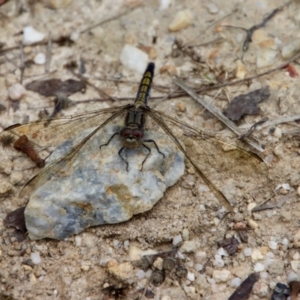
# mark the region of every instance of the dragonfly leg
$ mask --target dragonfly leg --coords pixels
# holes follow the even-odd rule
[[[151,149],[143,143],[142,142],[143,147],[145,147],[148,151],[148,153],[144,159],[142,163],[142,165],[140,171],[144,170],[143,169],[143,166],[144,164],[151,152]]]
[[[122,147],[118,152],[119,157],[126,163],[126,171],[128,171],[128,163],[125,158],[121,155],[121,153],[124,149],[126,147]]]
[[[158,152],[165,158],[164,152],[163,154],[159,149],[159,148],[154,140],[150,139],[142,141],[145,142],[152,142],[155,146]]]
[[[100,150],[102,146],[107,146],[115,136],[119,134],[117,131],[116,133],[115,133],[109,138],[108,142],[99,146],[99,148]]]

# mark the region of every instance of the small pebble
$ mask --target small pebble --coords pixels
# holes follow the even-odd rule
[[[32,252],[30,257],[33,263],[35,264],[39,264],[41,262],[41,258],[39,252]]]
[[[292,215],[290,211],[282,210],[281,212],[280,210],[280,215],[283,222],[290,222],[292,218]]]
[[[195,279],[195,274],[190,272],[188,272],[187,275],[187,279],[190,281],[194,281]]]
[[[25,95],[26,91],[26,89],[20,83],[16,83],[14,84],[8,88],[9,98],[12,100],[19,100]]]
[[[282,137],[282,130],[278,127],[277,126],[273,134],[275,136],[273,137],[280,138]]]
[[[219,12],[219,8],[218,7],[215,3],[211,2],[209,2],[209,3],[205,5],[205,6],[209,13],[213,14],[217,14]]]
[[[275,250],[277,249],[278,243],[274,241],[269,241],[268,245],[270,249]]]
[[[249,226],[253,229],[257,229],[259,227],[257,222],[256,222],[252,219],[248,219],[247,223],[248,223]]]
[[[300,261],[298,260],[294,261],[294,260],[290,262],[290,263],[292,270],[298,273],[300,273]]]
[[[294,246],[294,247],[299,248],[300,246],[300,230],[298,230],[294,236],[293,242]]]
[[[128,68],[134,71],[136,71],[142,74],[143,74],[146,68],[148,61],[148,55],[143,51],[131,45],[127,44],[123,47],[121,54],[120,55],[120,60],[123,65]]]
[[[239,286],[240,286],[241,282],[242,282],[240,278],[236,277],[237,278],[233,278],[231,281],[230,286],[236,288]]]
[[[23,43],[24,45],[28,45],[42,41],[45,37],[45,34],[37,31],[31,26],[25,26],[23,29]]]
[[[258,249],[253,249],[251,256],[252,261],[255,261],[264,259],[264,257],[260,250]]]
[[[192,22],[192,13],[189,11],[191,10],[185,10],[181,11],[178,11],[173,20],[169,26],[169,30],[175,32],[173,31],[178,31],[189,26]]]
[[[264,271],[265,268],[263,264],[261,263],[256,263],[254,267],[254,271],[256,272],[260,272]]]
[[[168,8],[169,8],[170,5],[172,1],[170,0],[159,0],[159,10],[164,10]]]
[[[195,252],[198,248],[198,246],[195,240],[191,240],[193,241],[185,241],[180,248],[180,251],[184,253],[188,253]]]
[[[82,238],[80,236],[76,236],[75,239],[75,245],[78,247],[80,247],[82,243]]]
[[[281,52],[282,56],[284,59],[288,59],[295,55],[299,52],[300,48],[300,38],[293,38],[290,43],[283,47]]]
[[[225,264],[223,258],[222,260],[221,256],[217,255],[215,255],[215,260],[213,262],[213,266],[218,267],[216,268],[220,268],[224,267]]]
[[[213,273],[213,277],[217,283],[221,282],[225,282],[229,280],[231,276],[231,272],[229,270],[225,270],[226,269],[222,270],[214,270]]]
[[[24,177],[22,172],[15,171],[11,173],[10,178],[10,183],[15,186],[16,185],[20,185],[18,184],[22,183]]]
[[[182,237],[184,241],[188,241],[189,239],[189,230],[187,229],[183,229],[182,232]]]
[[[258,296],[259,298],[263,298],[267,296],[269,292],[269,289],[267,284],[263,282],[257,281],[259,282],[256,282],[253,288],[253,294]]]
[[[174,237],[173,240],[172,244],[175,246],[180,244],[180,242],[181,244],[183,240],[181,235],[178,235]]]
[[[299,260],[300,259],[300,255],[299,252],[296,252],[293,256],[293,260]]]
[[[142,279],[146,277],[146,273],[142,270],[137,270],[136,275],[136,276],[138,279]]]
[[[201,251],[197,251],[199,252],[196,252],[195,257],[197,262],[200,263],[205,262],[205,261],[207,257],[206,252]]]
[[[270,49],[262,49],[258,51],[257,55],[257,59],[256,63],[258,68],[262,68],[272,66],[276,61],[277,51]]]
[[[287,282],[288,284],[293,281],[298,281],[300,278],[297,273],[291,272],[289,274],[288,272],[287,278]]]
[[[244,251],[243,250],[245,256],[247,257],[251,256],[252,252],[252,249],[250,248],[245,248]]]
[[[12,191],[13,187],[11,183],[4,181],[0,181],[0,197],[4,197],[6,196]]]
[[[37,53],[37,54],[34,58],[34,63],[38,65],[42,65],[45,64],[46,60],[46,57],[44,53]]]
[[[248,204],[247,207],[247,211],[251,212],[257,205],[256,203],[252,202]]]
[[[80,33],[77,31],[73,31],[75,32],[72,32],[70,36],[70,40],[74,42],[78,40],[80,36]]]
[[[220,256],[229,256],[228,252],[222,247],[218,249],[216,254]]]

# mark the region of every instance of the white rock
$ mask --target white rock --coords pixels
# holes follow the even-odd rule
[[[264,271],[265,268],[263,264],[261,263],[256,263],[254,267],[254,271],[256,272],[260,272]]]
[[[255,261],[264,259],[264,257],[259,249],[253,249],[251,256],[252,261]]]
[[[39,252],[32,252],[30,257],[33,263],[35,264],[39,264],[41,262],[41,258]]]
[[[184,241],[188,241],[189,239],[189,230],[187,229],[183,229],[182,232],[182,236]]]
[[[142,270],[137,270],[136,275],[136,276],[138,279],[142,279],[146,277],[146,273]]]
[[[14,101],[15,100],[19,100],[23,97],[26,92],[26,89],[20,83],[16,83],[14,84],[8,88],[8,90],[9,98]]]
[[[159,0],[159,10],[164,10],[168,8],[169,8],[170,4],[171,4],[171,0]]]
[[[253,220],[254,219],[249,218],[247,221],[248,225],[253,229],[257,229],[259,227],[258,223]]]
[[[245,256],[247,256],[245,257],[251,256],[252,252],[252,249],[250,248],[245,248],[243,251]]]
[[[266,67],[271,66],[275,63],[276,59],[277,51],[270,49],[262,49],[257,52],[257,66],[258,68],[262,68]]]
[[[290,58],[299,52],[300,48],[300,38],[293,38],[291,42],[284,47],[282,49],[282,53],[281,51],[282,56],[284,59],[288,59]]]
[[[225,264],[222,258],[220,257],[222,256],[216,255],[215,256],[215,260],[213,262],[213,266],[218,267],[216,268],[220,268],[224,267]]]
[[[173,237],[173,242],[171,243],[175,246],[181,243],[183,240],[181,235],[176,235],[178,236]]]
[[[127,44],[123,47],[121,54],[120,55],[120,60],[123,65],[128,68],[134,71],[136,71],[142,74],[145,70],[148,62],[148,54],[147,54],[141,50],[131,45]]]
[[[287,281],[288,285],[291,281],[298,281],[299,279],[299,277],[297,273],[291,272],[289,273],[288,273],[287,277]]]
[[[124,244],[124,248],[128,249],[130,245],[130,244],[129,240],[125,240],[123,246]]]
[[[287,245],[289,244],[289,240],[287,238],[283,238],[282,242],[281,240],[282,245],[288,246]]]
[[[169,26],[169,30],[172,31],[178,31],[189,26],[192,22],[192,14],[190,10],[183,10],[178,12],[177,12],[173,20]]]
[[[293,242],[294,246],[294,247],[299,248],[300,246],[300,230],[298,230],[294,236]]]
[[[23,44],[26,45],[30,45],[34,43],[40,42],[41,41],[45,38],[45,34],[37,31],[31,26],[25,26],[23,29]]]
[[[209,13],[213,14],[217,14],[219,12],[219,8],[218,7],[215,3],[211,2],[210,2],[204,6],[207,8],[207,9]]]
[[[247,207],[247,211],[251,212],[257,205],[256,203],[252,202],[248,204]]]
[[[37,53],[37,54],[34,58],[34,63],[38,65],[42,65],[45,64],[46,60],[46,57],[44,53]]]
[[[75,31],[73,32],[72,32],[70,36],[70,40],[74,42],[78,40],[80,36],[80,33],[76,31]]]
[[[293,256],[293,260],[299,260],[300,259],[300,255],[299,252],[296,252]]]
[[[76,236],[75,239],[75,245],[78,247],[80,247],[82,243],[82,238],[80,236]]]
[[[180,246],[180,251],[184,253],[188,253],[195,252],[197,250],[198,246],[196,241],[194,240],[192,241],[185,241],[181,247]]]
[[[198,272],[202,271],[203,269],[203,264],[197,264],[196,263],[195,268],[197,271]]]
[[[231,287],[238,288],[236,287],[240,286],[241,282],[242,282],[240,278],[236,277],[232,279],[230,285]]]
[[[273,134],[275,136],[273,137],[281,138],[282,136],[282,130],[278,127],[277,126]]]
[[[294,260],[290,262],[292,270],[298,273],[300,273],[300,261],[298,260]]]
[[[213,277],[217,283],[221,282],[225,282],[229,280],[231,276],[231,272],[228,270],[224,269],[222,270],[214,270],[213,273]]]
[[[216,254],[218,254],[220,256],[229,256],[228,252],[222,247],[218,249]]]
[[[194,281],[195,279],[195,274],[190,272],[188,272],[187,277],[188,280],[190,281]]]
[[[278,243],[275,241],[269,241],[268,245],[270,249],[275,250],[277,249]]]

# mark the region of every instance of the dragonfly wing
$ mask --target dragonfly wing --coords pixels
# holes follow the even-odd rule
[[[199,175],[212,191],[218,200],[228,209],[233,209],[226,195],[217,187],[222,181],[233,182],[241,188],[246,181],[255,191],[259,177],[259,182],[262,186],[267,183],[268,168],[261,158],[254,154],[238,146],[230,144],[209,134],[207,134],[179,120],[173,118],[153,109],[149,109],[148,115],[168,134],[173,141],[180,149],[184,153]],[[187,147],[184,150],[178,139],[185,141]],[[191,136],[186,138],[186,135]]]
[[[50,179],[52,175],[54,175],[65,166],[71,163],[74,158],[79,151],[84,151],[84,147],[89,140],[107,124],[126,112],[127,112],[127,106],[122,106],[124,107],[119,108],[116,112],[106,119],[103,123],[98,126],[90,133],[76,145],[69,150],[64,156],[60,157],[53,162],[45,168],[28,182],[23,188],[20,193],[20,197],[24,196],[31,193]],[[88,123],[91,125],[91,122]]]
[[[45,149],[58,146],[60,143],[86,129],[97,126],[103,122],[109,116],[128,107],[126,106],[122,106],[99,110],[81,114],[60,118],[46,119],[28,123],[22,125],[18,124],[10,126],[0,133],[0,142],[6,140],[7,136],[17,138],[25,134],[32,144],[34,144],[37,150]],[[0,152],[2,147],[0,146]]]

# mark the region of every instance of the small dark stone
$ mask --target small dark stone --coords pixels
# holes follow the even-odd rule
[[[273,293],[271,297],[271,300],[286,300],[287,298],[290,294],[290,288],[286,285],[281,283],[277,283],[274,289]]]

